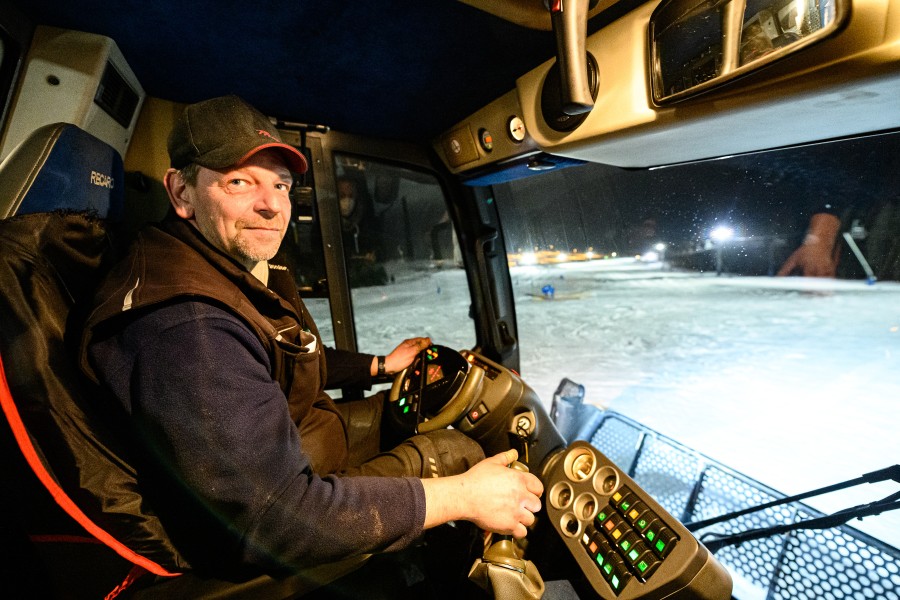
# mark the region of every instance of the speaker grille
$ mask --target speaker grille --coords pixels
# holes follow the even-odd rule
[[[132,120],[139,101],[139,96],[127,83],[110,62],[107,62],[105,70],[93,101],[123,127],[128,128]]]

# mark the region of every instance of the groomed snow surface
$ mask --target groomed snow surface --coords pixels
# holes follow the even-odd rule
[[[900,284],[801,278],[742,277],[667,270],[663,264],[620,259],[512,269],[520,345],[522,375],[548,406],[562,376],[585,385],[586,402],[615,410],[785,494],[794,494],[850,479],[898,463],[900,452]],[[361,350],[383,354],[405,337],[429,334],[436,343],[459,348],[473,346],[474,332],[468,314],[470,299],[462,269],[398,271],[392,284],[355,290],[353,299]],[[898,483],[864,486],[807,501],[812,507],[828,512],[882,498],[898,490]],[[900,514],[896,511],[850,524],[894,546],[900,548]],[[311,303],[326,342],[331,338],[326,305]],[[553,299],[541,292],[548,284],[554,288]]]

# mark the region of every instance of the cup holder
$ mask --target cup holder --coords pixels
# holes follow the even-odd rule
[[[579,495],[575,501],[573,511],[577,518],[583,521],[590,522],[597,514],[599,506],[599,501],[593,493],[586,492]]]
[[[594,490],[599,494],[605,496],[611,496],[615,490],[619,487],[619,475],[617,470],[607,466],[603,466],[594,474],[593,485]]]
[[[589,479],[594,473],[597,466],[597,460],[596,456],[590,449],[583,447],[577,447],[568,453],[564,462],[564,471],[566,476],[572,481],[577,483]]]
[[[560,532],[567,537],[576,538],[582,533],[582,525],[578,518],[571,512],[565,512],[560,518]]]
[[[572,502],[575,495],[571,485],[568,482],[560,481],[551,488],[548,494],[548,500],[553,507],[560,510],[568,509]]]

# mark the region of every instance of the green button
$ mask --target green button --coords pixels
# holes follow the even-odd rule
[[[406,406],[405,408],[404,406],[403,413],[405,414],[409,412],[410,408],[410,406]]]
[[[627,552],[631,546],[631,543],[627,540],[625,540],[621,542],[620,546],[621,546],[623,550]]]
[[[637,550],[638,549],[633,549],[628,553],[628,557],[633,561],[637,559],[638,558],[640,554]]]
[[[601,511],[596,515],[596,520],[600,523],[601,523],[607,519],[608,517],[607,513],[605,511]]]
[[[598,564],[599,565],[603,565],[604,561],[604,559],[602,555],[601,554],[597,554],[596,559],[595,559]]]
[[[627,512],[631,505],[631,503],[626,501],[623,501],[620,506],[621,509],[623,513]]]
[[[646,538],[650,541],[652,542],[655,538],[656,537],[656,533],[652,530],[648,530],[646,533]]]
[[[638,520],[637,525],[639,529],[643,529],[647,527],[648,523],[649,522],[645,519],[643,518]]]
[[[401,398],[398,405],[402,407],[406,403],[406,399],[405,398]]]
[[[614,575],[611,578],[610,583],[613,588],[614,589],[618,589],[620,582],[618,576]]]
[[[664,541],[659,539],[656,543],[656,549],[661,552],[665,550],[666,545]]]
[[[637,567],[641,573],[645,573],[649,566],[646,562],[642,560],[637,565]]]
[[[606,564],[602,566],[602,570],[608,575],[611,574],[612,570],[612,564],[607,562]]]

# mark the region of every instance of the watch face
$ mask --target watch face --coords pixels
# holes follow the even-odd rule
[[[517,116],[513,116],[509,118],[507,125],[510,138],[515,142],[522,142],[525,138],[526,132],[524,120]]]

